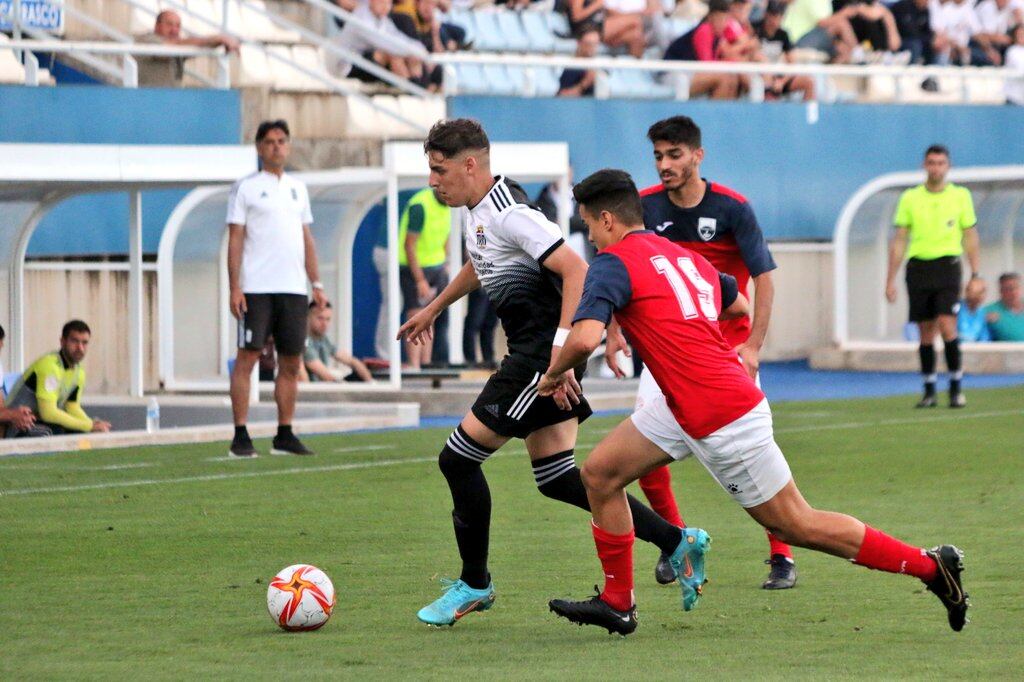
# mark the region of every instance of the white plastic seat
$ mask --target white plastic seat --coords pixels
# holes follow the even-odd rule
[[[498,28],[505,41],[506,49],[518,52],[526,52],[530,50],[531,46],[531,42],[524,29],[518,12],[506,10],[498,10],[495,14]]]
[[[25,80],[25,71],[24,67],[15,56],[14,51],[3,46],[3,43],[7,43],[9,40],[6,35],[0,33],[0,83],[23,84]]]
[[[273,84],[273,73],[267,57],[261,50],[254,46],[242,44],[237,57],[232,59],[232,86],[261,86]]]
[[[300,42],[300,36],[292,31],[279,27],[259,10],[266,11],[266,6],[263,0],[246,0],[246,3],[239,3],[239,10],[242,30],[238,32],[246,38],[262,42],[279,43],[291,43]]]

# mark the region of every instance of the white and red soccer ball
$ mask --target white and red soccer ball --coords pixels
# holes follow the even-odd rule
[[[304,564],[296,564],[281,570],[270,582],[267,595],[267,604],[270,615],[281,628],[290,631],[301,631],[316,630],[325,624],[329,619],[335,604],[335,593],[333,584],[326,574],[315,566]]]

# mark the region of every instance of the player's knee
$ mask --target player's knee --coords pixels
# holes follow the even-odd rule
[[[478,468],[495,450],[482,445],[469,436],[460,424],[449,437],[439,456],[438,464],[441,471],[447,479],[471,473]]]
[[[611,469],[605,466],[587,461],[581,469],[581,477],[586,488],[598,492],[608,492],[612,490],[616,487],[616,477]]]
[[[443,475],[447,478],[457,477],[465,474],[476,468],[480,467],[479,463],[469,459],[445,447],[441,452],[438,458],[438,466]]]
[[[533,473],[538,490],[545,496],[551,499],[575,503],[580,498],[580,494],[583,490],[580,481],[580,473],[575,464],[573,449],[533,461]],[[585,500],[585,491],[582,496]]]

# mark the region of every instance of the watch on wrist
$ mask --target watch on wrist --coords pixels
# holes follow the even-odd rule
[[[314,281],[311,285],[313,289],[318,290],[324,290],[324,286],[322,282],[320,281]]]

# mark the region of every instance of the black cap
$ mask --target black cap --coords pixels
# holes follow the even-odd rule
[[[779,15],[784,14],[785,10],[785,4],[777,0],[770,0],[767,5],[765,10],[766,14]]]
[[[730,2],[729,0],[709,0],[708,7],[708,13],[717,12],[729,12]]]

